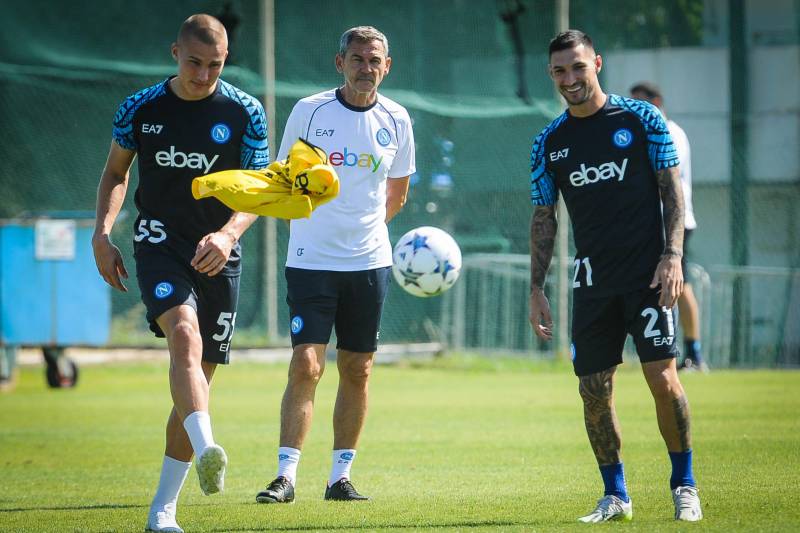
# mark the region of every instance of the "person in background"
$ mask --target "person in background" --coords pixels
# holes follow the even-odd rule
[[[687,276],[688,246],[690,238],[697,226],[692,203],[692,177],[690,144],[687,135],[677,123],[666,116],[662,94],[658,86],[649,82],[640,82],[631,87],[630,94],[632,98],[646,101],[658,107],[665,119],[680,162],[679,169],[684,198],[685,213],[684,226],[684,254],[681,261],[684,279],[684,289],[678,300],[679,317],[684,339],[684,358],[679,367],[681,369],[708,372],[709,368],[702,356],[700,337],[700,318],[699,307],[690,280]]]

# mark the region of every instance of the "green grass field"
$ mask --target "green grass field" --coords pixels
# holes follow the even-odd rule
[[[360,505],[322,501],[330,461],[332,404],[336,385],[335,367],[331,364],[318,390],[314,425],[300,464],[295,505],[256,505],[253,496],[275,473],[279,404],[285,383],[286,365],[236,364],[217,372],[211,409],[216,438],[227,450],[230,460],[225,493],[205,498],[192,471],[179,501],[178,522],[188,531],[346,531],[360,528],[371,531],[574,531],[613,527],[634,531],[800,531],[800,372],[748,371],[683,376],[694,418],[695,467],[706,517],[700,524],[676,524],[669,492],[669,460],[657,430],[652,402],[640,373],[632,364],[619,371],[617,409],[622,424],[627,478],[634,503],[634,522],[624,524],[578,525],[576,517],[589,511],[603,489],[585,434],[576,379],[567,368],[509,360],[491,361],[460,358],[416,366],[377,367],[371,382],[371,410],[353,470],[355,485],[374,500]],[[163,451],[163,425],[170,405],[165,364],[85,366],[76,390],[47,390],[40,368],[23,368],[15,391],[0,395],[0,531],[141,531],[156,484]]]

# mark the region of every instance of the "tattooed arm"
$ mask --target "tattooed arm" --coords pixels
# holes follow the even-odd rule
[[[531,268],[531,291],[530,296],[529,319],[537,336],[546,340],[552,339],[552,319],[548,300],[545,295],[544,290],[545,277],[552,258],[555,238],[557,230],[556,205],[536,207],[531,219],[530,230]]]
[[[650,285],[651,289],[661,284],[659,305],[669,307],[674,306],[683,289],[683,277],[681,265],[681,258],[683,254],[684,220],[684,205],[683,194],[678,167],[671,167],[657,171],[657,179],[663,206],[663,214],[666,240],[664,253],[657,267]]]
[[[584,419],[588,437],[599,466],[620,463],[621,435],[618,419],[615,412],[613,390],[616,366],[606,370],[586,376],[579,376],[579,391],[584,403]]]

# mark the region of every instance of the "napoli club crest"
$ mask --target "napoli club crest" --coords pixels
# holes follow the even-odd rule
[[[210,135],[213,141],[218,144],[224,144],[230,139],[231,135],[231,131],[228,125],[222,123],[218,123],[211,127]]]
[[[157,299],[164,299],[170,296],[174,291],[173,285],[170,283],[165,281],[157,284],[154,290],[154,294]]]
[[[614,132],[612,139],[615,145],[620,148],[626,148],[632,143],[633,139],[633,135],[631,131],[625,127]]]
[[[384,147],[388,145],[391,141],[391,136],[389,132],[386,128],[382,128],[377,131],[376,135],[376,139],[379,144]]]
[[[291,319],[290,327],[292,334],[298,334],[303,328],[304,322],[301,316],[296,316]]]

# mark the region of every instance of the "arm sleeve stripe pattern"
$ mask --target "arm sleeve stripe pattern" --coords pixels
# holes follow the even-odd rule
[[[166,93],[166,84],[168,80],[164,80],[158,84],[145,88],[126,98],[120,106],[114,117],[112,133],[112,139],[123,148],[130,150],[136,150],[136,146],[133,128],[133,120],[136,112],[142,105],[159,97]]]
[[[264,110],[260,101],[226,82],[220,79],[220,91],[223,95],[240,104],[245,110],[248,116],[248,123],[242,138],[242,146],[240,163],[242,169],[258,170],[266,167],[269,163],[269,150],[267,136],[267,123]]]
[[[309,118],[307,125],[307,130],[305,135],[305,139],[308,140],[310,135],[310,131],[311,125],[313,121],[314,116],[318,110],[322,107],[331,103],[337,101],[335,97],[319,105],[314,109]],[[296,141],[295,138],[292,142]]]
[[[546,140],[549,134],[557,128],[567,117],[567,113],[565,112],[548,125],[535,139],[533,143],[531,155],[531,200],[533,205],[554,205],[557,200],[557,194],[553,174],[546,169],[545,151]]]
[[[636,115],[643,124],[647,137],[648,154],[653,170],[657,171],[679,165],[679,161],[676,149],[663,116],[657,107],[647,102],[623,97],[616,95],[610,95],[611,103],[624,108]]]

